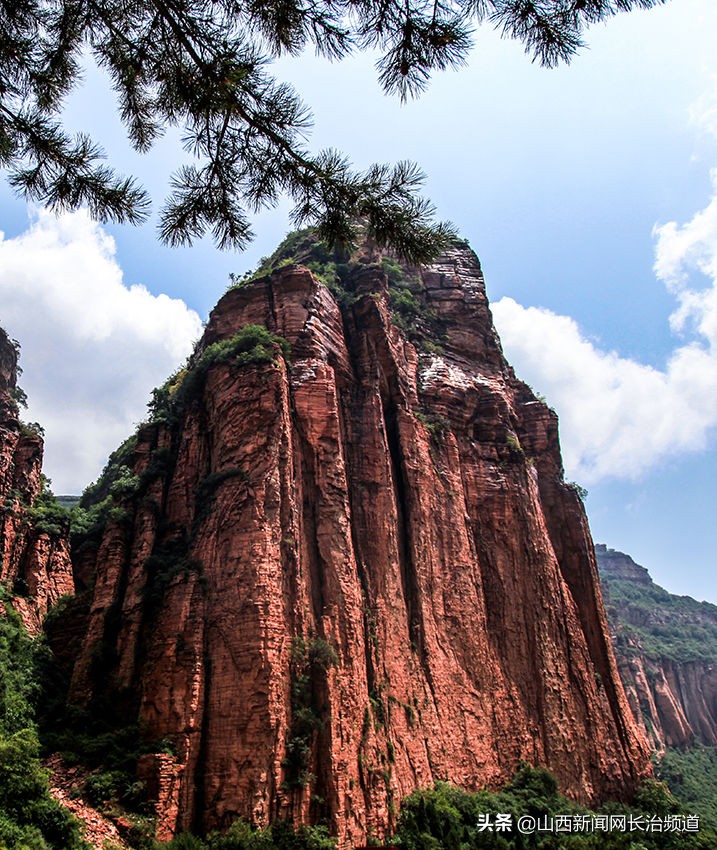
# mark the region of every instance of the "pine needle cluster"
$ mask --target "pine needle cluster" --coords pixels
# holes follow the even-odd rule
[[[119,176],[105,162],[104,152],[83,133],[72,137],[61,124],[63,98],[80,82],[81,57],[90,55],[109,73],[129,139],[137,151],[146,152],[168,127],[182,127],[185,147],[192,159],[174,174],[171,193],[159,214],[160,239],[171,245],[187,244],[209,231],[220,248],[243,249],[252,238],[250,216],[286,194],[294,201],[293,219],[295,226],[313,225],[330,243],[352,243],[357,220],[368,228],[368,236],[414,262],[432,257],[452,234],[450,226],[435,224],[433,206],[418,194],[424,177],[412,163],[373,166],[363,173],[355,171],[345,157],[330,149],[312,154],[306,143],[312,117],[294,89],[267,71],[272,59],[310,49],[333,60],[357,50],[378,50],[378,76],[385,90],[405,99],[423,91],[433,71],[463,66],[472,45],[473,28],[484,23],[500,28],[506,36],[520,40],[537,61],[549,66],[569,59],[581,45],[585,27],[620,11],[657,4],[661,0],[17,0],[0,4],[0,166],[8,170],[11,183],[21,195],[61,211],[86,205],[97,219],[138,223],[149,215],[149,197],[133,179]]]

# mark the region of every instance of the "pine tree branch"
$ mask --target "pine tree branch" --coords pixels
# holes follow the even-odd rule
[[[585,27],[625,10],[652,7],[665,0],[18,0],[4,3],[0,15],[0,163],[7,167],[16,190],[61,208],[87,202],[97,215],[137,221],[145,216],[146,197],[139,188],[98,162],[104,154],[83,136],[71,138],[61,128],[57,114],[63,98],[78,81],[80,50],[88,43],[98,63],[108,70],[119,100],[119,112],[134,148],[145,152],[168,125],[185,129],[185,147],[198,161],[197,167],[182,167],[172,180],[173,194],[159,221],[162,238],[171,243],[189,242],[209,228],[220,245],[243,246],[251,234],[241,203],[256,211],[275,203],[283,191],[294,201],[294,220],[316,224],[324,234],[348,243],[356,233],[355,219],[363,217],[376,240],[390,240],[406,254],[420,255],[422,243],[433,245],[445,230],[431,223],[432,208],[417,195],[422,175],[412,165],[374,166],[362,174],[353,172],[344,158],[330,150],[312,154],[304,142],[310,117],[291,87],[280,83],[262,70],[269,60],[288,52],[296,55],[310,43],[323,55],[340,59],[356,46],[381,50],[378,66],[380,84],[403,99],[421,93],[435,71],[463,65],[471,45],[471,24],[488,21],[508,37],[520,40],[537,61],[547,65],[569,60],[581,44]]]

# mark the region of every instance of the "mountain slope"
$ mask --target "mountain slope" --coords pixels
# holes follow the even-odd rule
[[[667,747],[686,748],[697,742],[711,746],[717,745],[717,606],[669,593],[654,583],[646,570],[626,555],[600,544],[595,547],[620,673],[635,717],[645,731],[654,749],[660,753]]]

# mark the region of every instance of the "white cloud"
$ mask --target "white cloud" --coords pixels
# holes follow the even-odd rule
[[[22,386],[30,402],[25,417],[40,422],[46,429],[46,472],[52,479],[55,492],[77,493],[97,476],[109,455],[143,417],[150,391],[180,365],[201,332],[201,318],[181,300],[152,294],[142,285],[126,286],[116,259],[114,240],[83,211],[57,217],[46,211],[39,211],[29,231],[9,240],[0,232],[0,297],[2,301],[1,325],[21,343]]]
[[[574,320],[540,308],[526,308],[507,297],[493,305],[493,314],[507,354],[518,374],[542,392],[559,413],[564,460],[568,475],[586,484],[608,477],[634,478],[669,456],[704,449],[717,423],[717,169],[713,172],[714,196],[708,205],[683,226],[673,221],[656,228],[655,274],[675,297],[678,305],[669,320],[673,331],[681,333],[683,341],[675,347],[663,371],[601,349],[583,336]]]
[[[574,320],[540,308],[525,308],[508,297],[493,305],[494,316],[507,356],[519,376],[535,387],[559,413],[562,449],[567,475],[587,485],[606,477],[634,478],[671,454],[705,448],[709,431],[717,422],[717,360],[707,349],[696,345],[686,345],[675,350],[665,371],[601,350],[583,336]]]

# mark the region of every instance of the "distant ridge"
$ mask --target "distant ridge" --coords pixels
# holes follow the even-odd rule
[[[699,602],[688,596],[673,595],[653,582],[647,570],[626,554],[597,543],[595,548],[608,618],[620,674],[634,714],[657,752],[668,747],[688,748],[696,742],[712,746],[717,745],[717,606],[707,602]]]

